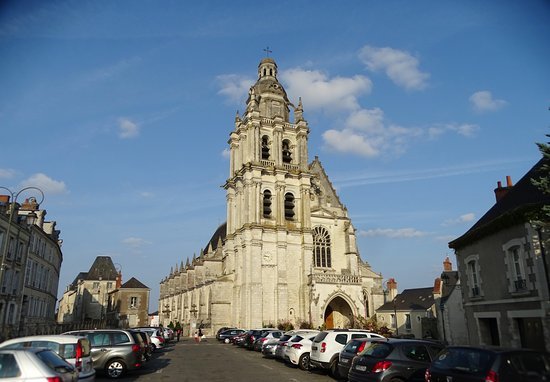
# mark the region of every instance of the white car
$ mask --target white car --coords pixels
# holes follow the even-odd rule
[[[349,340],[356,338],[384,338],[383,336],[365,330],[349,329],[331,329],[322,331],[314,338],[311,349],[310,356],[310,367],[328,370],[333,377],[339,379],[338,365],[339,359],[339,354]]]
[[[310,367],[310,353],[313,339],[320,331],[311,331],[297,334],[290,338],[287,344],[286,350],[284,354],[284,358],[289,362],[294,365],[298,366],[301,370],[308,370]]]
[[[25,349],[0,349],[0,379],[10,381],[45,381],[74,382],[78,382],[78,371],[70,364],[50,349],[40,348],[29,348]]]
[[[159,329],[152,328],[147,328],[141,327],[143,328],[137,328],[133,330],[137,330],[145,332],[149,335],[153,347],[153,351],[163,348],[165,344],[165,340],[163,335]]]
[[[0,344],[0,350],[9,349],[46,348],[52,350],[74,367],[78,372],[79,382],[91,382],[95,381],[96,372],[94,368],[91,353],[91,348],[88,337],[71,335],[40,335],[36,336],[31,336],[15,338],[5,341]]]

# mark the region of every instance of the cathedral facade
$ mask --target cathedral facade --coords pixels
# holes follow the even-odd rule
[[[357,316],[370,317],[383,302],[382,275],[375,272],[359,257],[354,226],[318,158],[308,162],[308,122],[304,119],[301,98],[296,106],[289,101],[285,90],[277,79],[277,64],[270,57],[262,59],[258,67],[258,80],[250,89],[245,112],[235,117],[235,125],[228,142],[230,151],[229,177],[225,184],[227,207],[227,221],[218,228],[199,256],[175,266],[160,284],[159,316],[163,324],[180,322],[189,331],[200,326],[214,332],[222,326],[253,328],[277,325],[282,322],[291,322],[296,328],[306,322],[314,327],[350,327]]]

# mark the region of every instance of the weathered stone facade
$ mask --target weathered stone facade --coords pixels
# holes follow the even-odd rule
[[[308,124],[303,117],[302,101],[296,107],[288,100],[286,92],[277,79],[277,65],[272,58],[264,58],[258,68],[258,80],[250,89],[244,115],[235,117],[235,127],[230,136],[230,174],[225,184],[227,205],[227,222],[220,226],[199,256],[174,268],[160,284],[159,313],[163,324],[179,322],[193,329],[197,324],[215,331],[221,326],[258,327],[290,320],[295,326],[305,321],[313,326],[342,327],[350,326],[355,316],[371,316],[383,302],[382,276],[376,273],[360,258],[356,243],[355,230],[347,213],[318,158],[308,163]],[[293,108],[293,122],[289,119]]]

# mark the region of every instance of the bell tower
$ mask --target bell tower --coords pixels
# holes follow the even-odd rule
[[[307,311],[305,297],[288,289],[289,278],[306,285],[303,271],[311,266],[311,224],[310,195],[312,174],[308,166],[308,124],[303,118],[303,111],[301,99],[296,107],[289,100],[285,90],[278,80],[278,66],[272,58],[266,56],[258,66],[258,78],[255,84],[250,88],[244,114],[235,116],[235,125],[228,142],[230,147],[230,166],[229,177],[225,184],[227,204],[227,220],[226,257],[235,268],[234,299],[234,322],[243,327],[261,326],[265,322],[275,323],[289,318],[289,314],[303,314]],[[291,122],[291,108],[293,117]]]

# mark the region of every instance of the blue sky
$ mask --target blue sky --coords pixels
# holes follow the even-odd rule
[[[87,271],[96,256],[109,255],[122,269],[124,281],[133,276],[152,288],[150,310],[156,310],[160,280],[170,272],[170,267],[198,253],[225,218],[225,194],[222,186],[228,176],[227,142],[237,110],[244,110],[244,100],[268,45],[279,68],[279,78],[294,103],[301,97],[310,129],[309,144],[310,160],[318,155],[357,229],[360,255],[385,278],[395,277],[399,289],[430,286],[440,272],[446,255],[456,260],[446,244],[466,231],[495,203],[493,188],[509,174],[516,183],[541,156],[534,142],[544,142],[549,131],[550,79],[550,3],[546,1],[288,1],[266,2],[240,1],[23,1],[0,2],[0,184],[15,191],[30,184],[44,190],[47,218],[56,221],[64,243],[59,295],[80,271]]]

